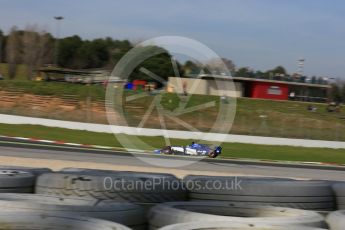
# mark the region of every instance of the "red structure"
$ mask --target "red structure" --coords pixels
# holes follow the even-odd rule
[[[262,79],[250,77],[228,77],[220,76],[206,75],[201,78],[207,80],[213,80],[218,81],[218,85],[220,85],[224,82],[229,81],[234,81],[236,89],[236,93],[238,97],[244,97],[261,99],[278,100],[292,100],[296,101],[319,102],[328,102],[330,93],[332,86],[326,82],[321,84],[319,83],[303,82],[299,79],[290,78],[289,81],[280,80],[268,79]],[[206,92],[207,95],[210,92]],[[200,92],[202,94],[205,92]]]
[[[263,82],[252,82],[251,85],[250,93],[250,97],[255,98],[269,99],[280,100],[288,100],[289,96],[289,89],[288,84],[281,83]]]
[[[145,89],[145,85],[148,83],[144,80],[134,80],[133,83],[133,88],[131,89],[136,90]]]

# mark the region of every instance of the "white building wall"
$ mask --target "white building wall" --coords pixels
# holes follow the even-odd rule
[[[187,78],[169,77],[167,91],[170,92],[174,92],[180,94],[184,93],[184,86],[188,94],[214,95],[217,96],[241,97],[243,93],[243,88],[241,83],[236,82],[236,83],[231,80],[215,79],[207,79]]]

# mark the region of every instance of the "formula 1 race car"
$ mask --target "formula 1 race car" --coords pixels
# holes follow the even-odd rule
[[[203,156],[208,156],[211,158],[216,158],[220,153],[221,155],[222,147],[220,146],[216,146],[218,147],[212,148],[205,144],[200,144],[192,142],[192,144],[191,145],[183,146],[166,146],[161,149],[153,151],[156,153],[160,154],[179,155]]]

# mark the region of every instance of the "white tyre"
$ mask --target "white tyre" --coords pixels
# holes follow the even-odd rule
[[[235,177],[225,177],[203,176],[187,176],[183,180],[190,193],[209,194],[217,194],[245,196],[269,196],[278,197],[282,196],[287,197],[301,197],[305,196],[312,197],[331,197],[334,195],[330,184],[326,182],[316,181],[300,181],[288,179],[276,178]]]
[[[36,177],[31,173],[24,171],[15,170],[7,169],[0,169],[0,193],[14,192],[17,193],[32,193],[34,188],[35,183],[35,179]]]
[[[187,199],[186,191],[183,188],[180,180],[174,176],[169,174],[146,173],[105,171],[100,170],[92,171],[88,171],[53,173],[44,174],[38,177],[36,185],[36,193],[43,194],[52,194],[64,196],[70,196],[87,197],[99,199],[106,199],[124,202],[124,201],[142,204],[154,204],[172,201],[183,201]]]
[[[142,207],[129,203],[119,203],[109,200],[100,200],[76,198],[68,198],[38,194],[0,194],[0,208],[3,212],[8,211],[26,211],[37,212],[44,211],[44,213],[59,213],[63,215],[80,215],[112,221],[123,224],[127,226],[130,226],[136,229],[144,229],[147,221],[145,215],[145,211]]]
[[[39,230],[43,229],[58,230],[97,230],[131,230],[127,227],[113,222],[102,220],[86,217],[75,216],[69,215],[63,215],[56,213],[34,212],[0,212],[0,229],[23,230],[21,229]]]
[[[157,229],[161,227],[173,224],[200,221],[231,221],[235,223],[246,223],[269,224],[277,224],[286,226],[293,225],[301,225],[317,227],[324,227],[325,225],[324,218],[316,212],[296,209],[265,206],[248,205],[244,205],[226,202],[173,202],[158,205],[151,209],[149,213],[149,223],[151,229]]]
[[[331,230],[344,230],[345,224],[345,210],[339,210],[341,211],[336,211],[331,213],[327,216],[326,220]]]
[[[0,170],[5,170],[18,171],[22,171],[31,173],[36,176],[40,175],[44,173],[48,173],[53,171],[52,170],[48,168],[38,168],[32,167],[14,166],[0,166]]]
[[[269,230],[323,230],[320,228],[309,227],[303,226],[282,226],[262,224],[251,223],[245,224],[241,223],[225,222],[222,221],[218,222],[204,222],[200,221],[202,222],[196,222],[177,224],[167,226],[159,229],[160,230],[203,230],[207,229],[218,230]]]

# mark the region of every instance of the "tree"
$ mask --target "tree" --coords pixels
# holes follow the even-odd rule
[[[333,101],[337,102],[341,102],[342,100],[342,90],[340,86],[340,82],[339,82],[332,84],[331,93],[331,97],[333,100]]]
[[[4,35],[2,30],[0,30],[0,63],[2,63],[3,57],[3,50],[4,44],[3,46],[4,40]]]
[[[236,67],[232,60],[225,58],[221,58],[221,59],[229,71],[232,73],[235,71]]]
[[[189,60],[187,61],[186,61],[182,67],[183,71],[184,74],[182,75],[198,75],[202,69],[202,68],[201,64],[198,64],[190,60]]]
[[[242,67],[238,69],[235,74],[235,77],[253,77],[254,75],[253,71],[248,67]]]
[[[210,60],[206,63],[206,67],[209,71],[213,71],[214,74],[217,74],[222,75],[231,73],[235,71],[235,66],[231,60],[224,58],[216,58]]]
[[[255,72],[255,76],[258,78],[263,79],[267,78],[267,73],[265,73],[263,72],[258,70],[258,71]]]
[[[172,63],[171,56],[166,50],[160,47],[156,46],[147,46],[145,47],[140,47],[141,51],[140,52],[143,56],[150,55],[151,57],[142,62],[140,65],[136,67],[129,77],[130,81],[137,79],[145,80],[149,82],[157,82],[158,86],[162,86],[164,82],[163,82],[152,77],[153,76],[142,71],[145,69],[158,76],[167,82],[169,76],[175,76],[174,71]],[[181,71],[181,64],[177,63],[178,70]],[[158,55],[151,56],[150,54],[156,54]]]
[[[60,40],[58,49],[59,49],[58,53],[59,53],[58,61],[58,65],[63,67],[72,68],[77,67],[79,60],[76,59],[76,55],[78,51],[79,48],[83,45],[83,41],[82,40],[79,36],[75,35],[71,37],[67,37]]]
[[[22,45],[23,63],[26,64],[27,78],[31,81],[34,69],[40,67],[45,64],[52,62],[53,56],[53,40],[50,34],[47,34],[44,30],[41,31],[37,25],[28,25],[23,33],[22,40]]]
[[[86,41],[82,43],[82,45],[77,49],[76,53],[73,56],[73,64],[67,67],[77,68],[80,69],[91,68],[95,66],[96,65],[97,67],[97,61],[98,63],[97,56],[93,53],[95,52],[93,49],[92,44],[90,41]]]
[[[109,42],[110,52],[111,57],[110,64],[113,68],[115,65],[128,51],[133,48],[132,44],[127,40],[120,41],[118,40],[113,41],[113,40],[108,38],[107,41]]]
[[[84,41],[82,45],[79,47],[77,52],[75,56],[75,61],[76,59],[75,66],[78,68],[99,68],[107,66],[109,66],[109,62],[111,61],[111,53],[112,41],[107,39],[94,39],[96,40],[88,41]]]
[[[311,81],[312,84],[316,84],[317,82],[317,77],[316,76],[312,76]]]
[[[68,68],[76,68],[80,69],[89,68],[104,68],[113,69],[116,64],[132,47],[132,46],[128,40],[118,41],[120,40],[114,40],[108,37],[104,39],[83,40],[78,36],[74,36],[61,39],[59,47],[59,60],[58,64],[63,67]]]
[[[41,31],[39,39],[38,58],[36,63],[36,67],[39,67],[44,65],[45,64],[49,64],[53,63],[54,55],[54,40],[51,34],[45,31]]]
[[[270,72],[271,72],[275,74],[280,74],[287,75],[287,72],[284,67],[280,66],[275,67],[274,69],[267,71]]]
[[[6,50],[6,60],[8,64],[8,75],[10,79],[14,79],[16,75],[17,68],[17,64],[20,63],[20,55],[21,50],[20,35],[17,29],[17,27],[12,27],[9,34],[7,41]]]
[[[341,92],[341,96],[340,94],[343,103],[345,103],[345,82],[342,83]]]
[[[323,84],[323,80],[324,81],[322,77],[318,77],[317,80],[317,84]]]
[[[23,55],[23,63],[26,64],[26,74],[28,79],[31,80],[32,76],[33,69],[35,65],[37,58],[38,51],[39,45],[39,36],[37,32],[37,28],[35,25],[31,26],[29,25],[25,30],[23,35],[22,38],[22,45],[23,51],[22,49]]]

